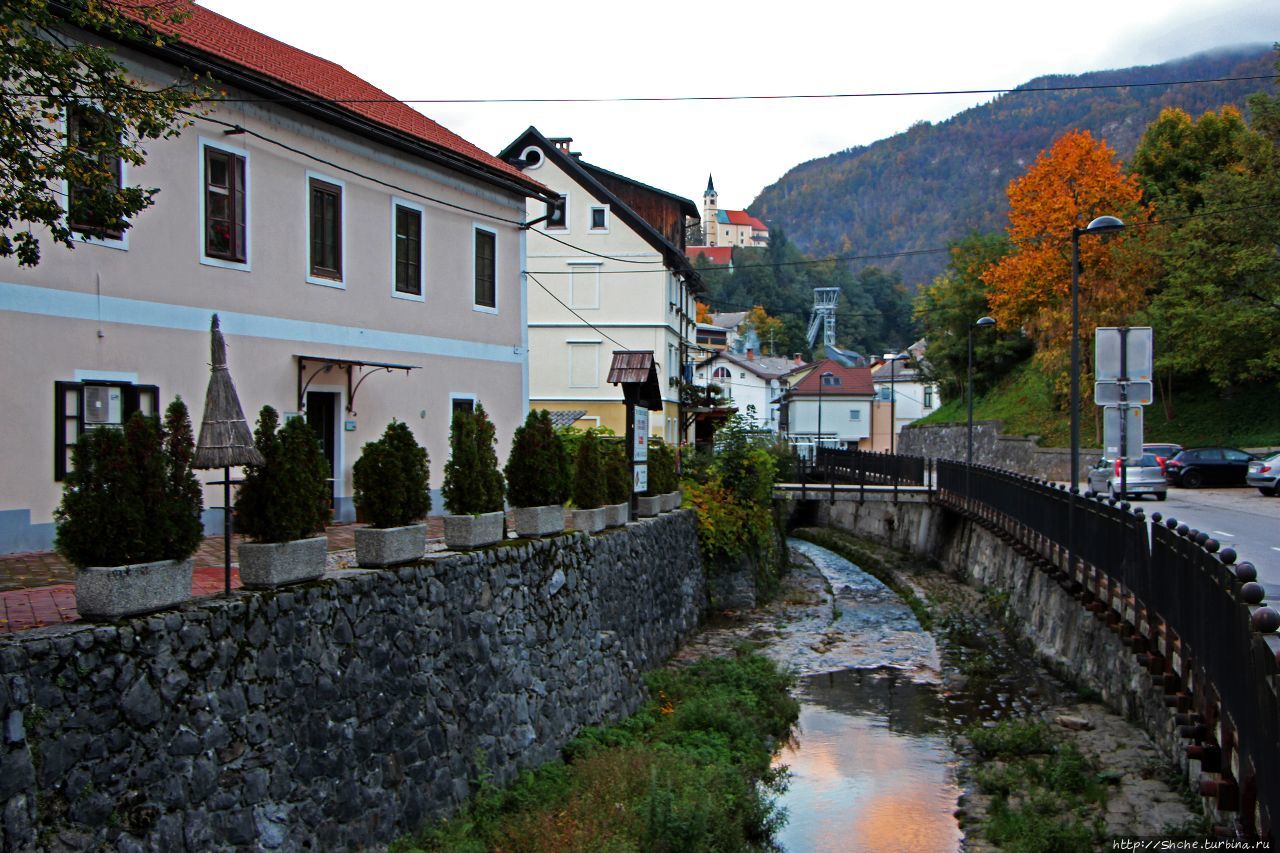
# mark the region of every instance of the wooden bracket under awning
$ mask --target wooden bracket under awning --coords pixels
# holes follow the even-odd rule
[[[414,369],[420,369],[420,366],[318,356],[295,354],[298,364],[298,394],[297,405],[300,412],[305,410],[305,396],[308,388],[318,375],[329,372],[336,368],[346,372],[347,392],[346,412],[355,417],[354,402],[356,393],[365,380],[376,373],[402,370],[407,373]],[[370,372],[355,378],[355,368],[371,368]],[[306,375],[308,363],[316,366],[308,378]]]
[[[610,384],[621,384],[625,401],[630,405],[639,405],[653,411],[662,410],[663,404],[653,351],[613,351],[613,358],[607,380]]]

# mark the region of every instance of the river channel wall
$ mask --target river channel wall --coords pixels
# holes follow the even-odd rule
[[[683,510],[595,536],[572,534],[439,558],[392,570],[331,572],[323,580],[277,591],[198,600],[176,610],[105,625],[77,623],[0,638],[0,844],[5,850],[66,849],[158,850],[363,848],[390,840],[459,805],[481,773],[501,784],[554,756],[581,727],[622,717],[643,702],[642,672],[662,663],[696,626],[707,597],[693,514]]]
[[[978,421],[973,426],[973,460],[975,464],[991,466],[1037,478],[1059,481],[1070,480],[1070,448],[1043,448],[1038,445],[1038,437],[1004,435],[1002,421]],[[899,432],[898,453],[929,458],[965,461],[968,450],[968,425],[910,425]],[[1101,451],[1095,448],[1080,448],[1080,471],[1086,471],[1099,458]]]
[[[1047,665],[1074,682],[1098,691],[1109,705],[1141,724],[1171,760],[1186,770],[1186,759],[1172,713],[1149,673],[1113,631],[1035,563],[985,527],[928,501],[818,501],[794,502],[790,512],[805,525],[833,527],[907,553],[938,562],[944,569],[981,587],[1006,593],[1009,619]]]

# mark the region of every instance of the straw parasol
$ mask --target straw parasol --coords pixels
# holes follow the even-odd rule
[[[223,488],[224,494],[224,524],[225,592],[231,594],[232,505],[230,491],[231,482],[230,468],[249,464],[264,465],[264,459],[255,446],[226,363],[226,345],[220,328],[218,315],[214,313],[211,324],[211,374],[206,393],[204,413],[192,467],[200,469],[224,468]]]

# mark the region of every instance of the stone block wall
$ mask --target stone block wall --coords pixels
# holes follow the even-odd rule
[[[6,850],[114,849],[180,851],[236,848],[282,850],[357,848],[384,843],[458,806],[481,771],[500,783],[551,758],[583,726],[613,720],[635,709],[643,700],[642,672],[662,663],[696,626],[707,595],[692,512],[676,512],[593,537],[577,534],[502,546],[390,570],[340,572],[291,589],[198,600],[177,610],[108,625],[74,624],[0,638],[0,842]]]
[[[1034,477],[1066,482],[1070,477],[1070,448],[1040,448],[1036,438],[1004,435],[1001,421],[974,421],[974,463],[992,466]],[[967,424],[953,425],[913,425],[901,430],[897,450],[902,454],[963,461],[967,458],[968,440]],[[1082,448],[1080,452],[1080,472],[1086,472],[1091,464],[1099,458],[1101,451],[1095,448]]]

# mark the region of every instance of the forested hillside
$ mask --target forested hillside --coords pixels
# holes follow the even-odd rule
[[[1225,104],[1243,106],[1249,93],[1273,90],[1266,79],[1223,83],[1007,94],[934,125],[923,123],[888,139],[801,164],[764,190],[749,208],[751,213],[782,229],[799,248],[809,254],[877,254],[940,248],[970,233],[1003,231],[1007,224],[1006,184],[1026,171],[1038,153],[1069,129],[1084,129],[1104,140],[1127,161],[1146,128],[1165,107],[1178,106],[1195,116]],[[1275,57],[1269,46],[1200,55],[1159,65],[1078,75],[1048,76],[1029,81],[1021,89],[1068,85],[1098,86],[1120,83],[1271,75]],[[885,271],[898,273],[910,289],[932,280],[948,262],[945,253],[875,261]]]

